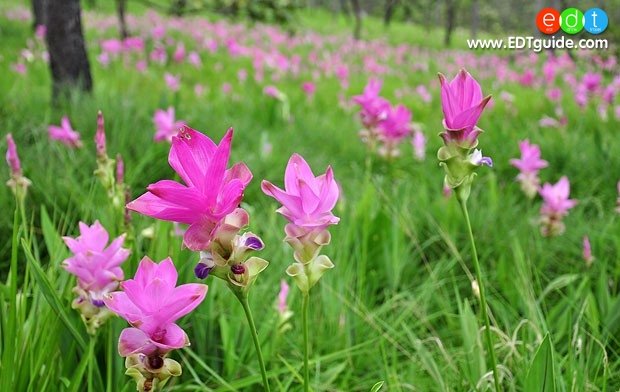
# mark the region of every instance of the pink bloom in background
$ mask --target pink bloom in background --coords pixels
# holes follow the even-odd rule
[[[41,24],[39,25],[37,25],[35,31],[35,36],[40,40],[44,40],[47,33],[47,28],[45,25]]]
[[[205,91],[205,87],[201,84],[196,84],[194,87],[194,92],[197,97],[200,97],[204,95]]]
[[[253,176],[245,164],[237,163],[231,169],[226,169],[229,159],[233,132],[230,128],[218,146],[213,141],[203,134],[184,125],[182,129],[173,139],[169,155],[169,164],[178,174],[186,185],[169,180],[163,180],[147,186],[148,192],[126,205],[128,209],[158,219],[182,223],[190,225],[184,236],[184,245],[195,251],[205,250],[210,244],[213,234],[224,217],[236,209],[242,199],[244,190]]]
[[[619,215],[620,213],[620,181],[618,181],[617,185],[617,189],[618,195],[616,205],[616,211]]]
[[[169,73],[165,73],[164,77],[167,88],[171,91],[174,92],[178,91],[180,88],[180,77],[178,76],[173,75]]]
[[[6,136],[7,143],[7,147],[6,160],[10,169],[12,177],[17,177],[22,175],[21,163],[18,155],[17,148],[11,133]]]
[[[588,267],[593,263],[594,259],[592,252],[590,241],[588,237],[589,236],[584,236],[583,239],[583,257],[585,262]]]
[[[597,73],[587,73],[583,76],[582,80],[582,84],[584,88],[587,92],[592,93],[599,89],[601,85],[602,79],[602,75]]]
[[[185,124],[185,121],[175,121],[175,111],[173,107],[169,107],[167,110],[157,109],[153,117],[153,121],[156,129],[154,140],[158,142],[166,140],[170,142],[172,141],[172,137],[176,135]]]
[[[184,61],[186,52],[183,44],[179,44],[176,48],[175,51],[173,55],[173,59],[176,63],[180,63]]]
[[[232,85],[229,83],[227,82],[222,84],[221,89],[222,93],[229,95],[232,91]]]
[[[237,73],[237,77],[239,81],[243,83],[244,82],[247,80],[247,71],[244,69],[240,69]]]
[[[432,97],[426,86],[422,85],[420,85],[416,87],[416,91],[422,100],[423,102],[428,103],[432,101]]]
[[[197,52],[193,51],[189,53],[188,58],[188,62],[195,67],[199,68],[202,64],[202,62],[200,56]]]
[[[80,134],[73,129],[70,122],[69,118],[67,116],[63,116],[61,120],[61,126],[52,125],[48,126],[48,132],[50,139],[58,141],[72,148],[78,148],[82,146],[82,143],[80,139]]]
[[[313,97],[316,91],[316,85],[312,82],[308,81],[303,83],[302,84],[302,89],[306,95],[309,99]]]
[[[104,300],[106,306],[113,312],[125,319],[133,327],[124,329],[121,333],[118,346],[119,354],[124,357],[134,354],[143,354],[147,356],[162,356],[172,350],[189,346],[189,340],[183,329],[177,325],[176,321],[196,308],[204,299],[208,289],[207,285],[194,283],[177,286],[178,273],[171,259],[167,258],[157,264],[147,257],[143,257],[139,265],[134,278],[121,282],[121,290],[109,294]]]
[[[23,75],[26,73],[27,69],[25,64],[21,62],[19,62],[11,64],[11,69],[15,72],[21,75]]]
[[[126,52],[143,52],[145,46],[143,38],[139,37],[128,37],[123,40],[123,47]]]
[[[396,142],[397,143],[411,134],[412,128],[411,126],[412,114],[404,105],[398,105],[398,106],[390,108],[385,119],[379,124],[380,138],[384,141]]]
[[[150,55],[150,59],[154,62],[162,64],[166,63],[167,59],[167,55],[165,47],[161,46],[157,46],[151,51]]]
[[[329,166],[324,174],[316,177],[307,163],[299,154],[293,154],[289,160],[286,168],[284,182],[285,190],[280,189],[268,181],[262,180],[261,188],[265,194],[274,198],[283,205],[277,211],[293,224],[299,227],[309,229],[323,229],[330,225],[337,224],[340,219],[332,214],[332,210],[335,206],[339,196],[339,188],[334,178],[331,166]]]
[[[547,96],[549,99],[550,100],[554,102],[558,102],[561,98],[562,94],[562,90],[559,88],[555,87],[547,90]]]
[[[98,110],[97,119],[97,128],[94,140],[96,145],[97,157],[100,158],[105,158],[107,154],[106,153],[106,138],[104,124],[104,118],[102,112]]]
[[[264,86],[263,93],[266,95],[273,98],[280,99],[281,95],[282,97],[282,93],[277,87],[270,85],[265,87]]]
[[[477,127],[477,123],[485,107],[490,100],[490,96],[483,98],[481,87],[475,79],[466,71],[462,69],[452,81],[448,82],[444,76],[440,74],[442,110],[444,114],[444,126],[446,130],[441,135],[446,145],[454,143],[465,148],[472,148],[476,146],[478,136],[482,131]]]
[[[510,164],[518,169],[520,173],[517,177],[523,191],[529,198],[533,198],[538,191],[540,183],[538,176],[538,172],[543,168],[548,167],[548,162],[542,159],[541,158],[541,152],[539,146],[532,144],[527,139],[519,142],[519,148],[522,156],[518,159],[511,159]]]
[[[419,130],[415,130],[411,141],[414,151],[414,155],[417,160],[422,161],[425,159],[426,142],[426,138],[423,132]]]
[[[142,73],[146,71],[148,63],[144,60],[140,60],[136,62],[135,67],[138,72]]]
[[[289,292],[289,286],[286,282],[285,280],[281,280],[281,286],[280,291],[278,295],[278,311],[281,316],[285,316],[288,312],[287,299]]]
[[[569,199],[570,185],[568,178],[564,175],[555,185],[545,183],[539,191],[539,193],[543,199],[543,204],[540,211],[541,215],[541,231],[544,236],[550,236],[562,234],[566,230],[561,218],[567,215],[569,210],[577,204],[577,200]]]
[[[78,306],[85,301],[99,308],[103,306],[103,297],[118,287],[118,283],[124,278],[123,271],[120,266],[130,256],[130,251],[122,247],[126,235],[117,236],[107,247],[109,238],[108,231],[96,220],[93,225],[89,226],[82,222],[78,223],[80,234],[77,238],[63,237],[65,244],[72,251],[72,256],[63,261],[63,268],[77,277],[79,295],[73,306]]]
[[[110,39],[101,42],[101,47],[102,51],[111,55],[116,55],[120,54],[123,50],[123,45],[121,41],[116,39]]]
[[[381,81],[374,79],[370,79],[368,83],[364,89],[363,94],[359,95],[353,97],[353,101],[360,106],[360,118],[365,128],[369,129],[373,129],[382,121],[386,118],[390,108],[390,103],[385,99],[379,96],[382,84]]]

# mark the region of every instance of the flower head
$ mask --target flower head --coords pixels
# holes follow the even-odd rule
[[[565,227],[561,219],[567,215],[569,210],[577,204],[577,200],[569,199],[570,185],[568,178],[564,176],[555,184],[545,183],[539,191],[539,193],[543,199],[543,204],[540,211],[541,215],[541,233],[546,236],[563,234]]]
[[[15,196],[19,198],[24,198],[27,192],[27,189],[31,184],[30,180],[23,175],[20,160],[18,154],[16,145],[10,132],[6,137],[8,148],[7,147],[6,160],[10,170],[11,176],[6,184],[11,188]]]
[[[95,135],[95,140],[97,155],[98,159],[106,156],[106,139],[104,123],[104,118],[102,112],[98,110],[97,119],[97,129]]]
[[[380,132],[379,135],[382,140],[397,143],[411,134],[412,130],[411,122],[412,118],[412,113],[404,105],[399,105],[390,108],[385,119],[379,123],[379,128]]]
[[[586,264],[586,266],[591,266],[594,260],[594,256],[592,255],[592,251],[590,241],[588,236],[584,236],[583,239],[583,257]]]
[[[61,126],[50,125],[48,128],[48,131],[50,139],[59,141],[64,144],[68,146],[73,148],[82,146],[82,143],[80,139],[80,134],[73,129],[70,122],[69,118],[67,116],[63,116],[61,120]]]
[[[175,111],[173,107],[169,107],[166,111],[160,109],[156,110],[154,115],[153,120],[156,130],[154,138],[157,142],[165,140],[171,142],[173,136],[177,134],[180,129],[185,123],[184,121],[175,121]]]
[[[477,142],[477,138],[481,131],[476,125],[485,107],[490,100],[490,96],[483,98],[481,87],[475,79],[465,70],[461,70],[452,81],[447,81],[444,75],[440,74],[442,110],[444,114],[444,126],[446,130],[441,136],[446,144],[454,143],[465,148],[471,148],[476,146]]]
[[[178,135],[172,138],[172,144],[169,155],[169,164],[178,174],[185,184],[169,180],[163,180],[147,186],[147,192],[128,204],[127,208],[145,215],[158,219],[182,223],[190,225],[184,236],[184,244],[190,249],[196,251],[207,249],[215,231],[225,216],[234,211],[242,200],[244,190],[253,176],[245,164],[239,163],[226,170],[229,159],[233,132],[230,128],[218,146],[204,134],[184,125]]]
[[[283,206],[276,211],[297,226],[312,229],[323,229],[330,225],[338,223],[339,218],[333,215],[332,211],[339,197],[339,188],[334,178],[331,166],[329,166],[324,174],[316,177],[307,163],[299,154],[293,154],[287,165],[285,173],[285,190],[280,189],[268,181],[264,180],[261,185],[263,192],[279,201]]]
[[[532,144],[527,139],[520,142],[519,146],[521,153],[521,157],[518,159],[511,159],[510,164],[520,170],[520,174],[516,177],[521,184],[521,187],[528,197],[533,198],[538,191],[540,181],[538,177],[539,170],[548,166],[548,162],[542,159],[541,158],[541,152],[539,146]]]
[[[381,81],[374,79],[370,79],[362,94],[353,97],[353,101],[360,106],[360,118],[365,128],[369,129],[373,129],[382,121],[386,118],[390,109],[390,103],[385,99],[379,96],[382,84]]]
[[[171,259],[167,258],[157,264],[145,256],[140,263],[134,278],[121,282],[121,291],[112,292],[104,299],[105,305],[112,311],[128,321],[132,328],[126,328],[121,332],[118,349],[121,356],[125,357],[139,353],[148,356],[163,355],[174,349],[178,349],[189,345],[189,340],[185,332],[175,322],[180,318],[192,311],[202,302],[206,295],[208,288],[205,284],[186,284],[176,287],[178,275],[177,271]]]

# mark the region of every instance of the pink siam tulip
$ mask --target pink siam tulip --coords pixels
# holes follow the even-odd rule
[[[390,108],[389,102],[385,99],[379,96],[382,84],[381,81],[374,79],[370,79],[364,90],[362,95],[353,96],[353,101],[360,106],[360,116],[362,123],[367,130],[373,130],[377,127],[379,123],[385,119]]]
[[[169,107],[166,111],[159,109],[154,114],[153,120],[156,130],[154,140],[158,142],[166,140],[166,141],[171,142],[173,138],[186,123],[183,121],[175,121],[175,111],[173,107]]]
[[[316,91],[316,85],[312,82],[307,81],[309,82],[304,82],[302,85],[302,89],[306,95],[307,99],[312,99]]]
[[[477,139],[481,131],[477,126],[477,122],[490,99],[490,96],[483,98],[481,87],[475,79],[465,70],[461,70],[458,74],[452,81],[448,82],[444,76],[440,73],[442,109],[444,114],[444,122],[445,132],[441,134],[446,145],[455,143],[458,147],[468,148],[474,148],[477,144]]]
[[[63,116],[61,120],[61,126],[50,125],[48,128],[48,131],[50,139],[59,141],[64,144],[72,148],[78,148],[82,146],[82,143],[80,139],[80,134],[73,129],[69,120],[68,116]]]
[[[594,260],[594,256],[592,255],[592,251],[590,241],[588,237],[589,236],[584,236],[583,239],[583,258],[585,262],[587,267],[591,266]]]
[[[264,180],[261,185],[263,192],[279,201],[283,205],[277,211],[290,222],[285,228],[287,242],[292,246],[295,251],[294,255],[296,262],[288,268],[287,273],[294,278],[302,291],[308,292],[326,270],[334,266],[327,256],[318,254],[322,246],[329,244],[331,238],[327,227],[338,223],[340,219],[332,214],[332,210],[335,206],[340,192],[332,171],[329,166],[324,174],[316,177],[307,163],[299,154],[293,154],[287,165],[284,178],[285,190],[280,189],[268,181]]]
[[[423,132],[419,130],[415,130],[411,141],[414,152],[415,158],[419,161],[424,161],[426,154],[426,138]]]
[[[181,374],[181,368],[177,362],[166,357],[170,351],[188,346],[190,342],[186,333],[175,321],[194,310],[204,299],[208,289],[207,285],[194,283],[177,286],[178,273],[171,259],[167,258],[158,264],[144,256],[139,265],[134,278],[121,282],[121,291],[110,293],[104,300],[106,306],[113,312],[125,319],[133,327],[124,329],[120,335],[118,347],[119,353],[122,357],[129,357],[125,364],[128,368],[127,374],[135,378],[138,384],[138,390],[151,390],[149,384],[156,389],[166,383],[170,376],[177,376]]]
[[[577,204],[577,200],[569,199],[570,185],[568,178],[564,176],[554,185],[545,182],[539,193],[543,199],[543,204],[540,211],[541,215],[541,233],[545,236],[553,236],[562,234],[565,230],[565,226],[562,221],[563,217],[567,215],[569,210]]]
[[[165,73],[164,77],[167,88],[172,92],[177,92],[180,88],[180,77],[178,76],[173,75],[169,73]]]
[[[281,280],[280,290],[278,294],[277,306],[277,310],[279,318],[278,323],[278,332],[283,333],[292,328],[291,324],[287,321],[293,316],[293,312],[288,308],[287,300],[289,293],[290,288],[285,279]]]
[[[231,169],[226,169],[229,158],[233,133],[232,128],[228,131],[218,146],[205,135],[185,125],[177,136],[173,137],[169,157],[169,164],[178,173],[185,185],[169,180],[162,180],[147,187],[148,192],[128,204],[126,208],[157,219],[182,223],[190,225],[184,236],[184,244],[191,250],[198,251],[207,249],[216,230],[224,218],[236,209],[243,196],[243,191],[253,176],[244,163],[235,164]]]
[[[6,183],[11,189],[16,197],[22,201],[26,194],[28,188],[31,184],[30,180],[23,175],[21,164],[18,154],[16,145],[14,141],[11,132],[6,137],[8,147],[7,149],[6,158],[10,171],[11,177]]]
[[[531,199],[537,194],[540,183],[538,176],[538,172],[543,168],[548,167],[548,162],[541,159],[541,152],[539,146],[532,144],[527,139],[520,142],[519,146],[521,153],[521,157],[518,159],[511,159],[510,161],[511,165],[517,168],[520,172],[517,178],[521,185],[523,192]]]
[[[80,311],[89,333],[94,334],[98,328],[110,315],[104,308],[103,300],[106,295],[117,288],[124,276],[120,265],[129,257],[130,251],[122,247],[126,235],[121,235],[115,239],[107,246],[109,237],[107,232],[99,222],[95,221],[93,225],[89,226],[82,222],[79,223],[80,234],[77,238],[63,237],[64,242],[74,255],[63,261],[63,268],[77,277],[77,285],[73,291],[78,295],[71,306]]]
[[[386,117],[378,126],[378,135],[379,139],[383,144],[379,149],[379,154],[388,157],[394,157],[400,154],[398,147],[399,143],[412,134],[412,127],[411,122],[412,118],[412,114],[407,108],[402,105],[398,105],[398,106],[390,108]]]

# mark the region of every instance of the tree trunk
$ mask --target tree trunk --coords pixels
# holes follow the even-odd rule
[[[128,0],[116,0],[117,6],[117,12],[119,24],[119,32],[120,36],[123,40],[129,36],[128,30],[125,17],[126,5],[126,1]]]
[[[477,36],[479,25],[479,4],[478,0],[472,0],[472,13],[471,32],[472,38],[476,40]]]
[[[46,14],[47,18],[47,31],[46,38],[49,55],[49,61],[53,84],[52,92],[54,100],[71,88],[78,88],[84,91],[92,91],[92,81],[89,62],[86,51],[81,22],[81,10],[79,0],[47,0]]]
[[[32,0],[33,25],[33,30],[35,30],[38,26],[46,24],[46,0]]]
[[[451,39],[452,35],[455,25],[456,9],[457,7],[456,0],[446,0],[446,28],[444,40],[445,47],[449,47],[451,43]]]
[[[351,0],[351,2],[355,19],[354,27],[353,36],[355,40],[359,40],[361,38],[362,18],[362,9],[359,0]]]
[[[396,4],[397,6],[398,0],[386,0],[385,6],[384,21],[384,27],[388,27],[391,21],[394,11]]]

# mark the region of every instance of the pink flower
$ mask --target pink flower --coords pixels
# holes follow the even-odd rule
[[[40,24],[36,26],[35,32],[35,36],[40,40],[44,40],[47,33],[47,28],[44,24]]]
[[[195,67],[199,68],[202,64],[202,62],[200,56],[197,52],[193,51],[189,53],[188,58],[188,62]]]
[[[97,155],[98,158],[105,158],[107,154],[106,151],[106,138],[104,124],[104,118],[102,113],[99,109],[97,116],[97,128],[94,140],[95,140]]]
[[[397,143],[406,137],[410,135],[412,130],[411,125],[412,113],[404,105],[399,105],[395,107],[390,107],[385,119],[379,123],[379,134],[381,139],[385,142],[392,142]]]
[[[364,90],[362,95],[353,96],[353,101],[360,106],[360,118],[365,128],[372,129],[376,127],[379,123],[385,119],[390,109],[390,105],[388,101],[378,95],[382,85],[381,81],[374,79],[370,79]]]
[[[590,266],[594,260],[592,253],[591,245],[588,236],[584,236],[583,239],[583,257],[585,262],[587,266]]]
[[[145,47],[144,40],[142,37],[128,37],[124,39],[123,43],[123,47],[126,52],[143,52]]]
[[[432,97],[426,86],[422,85],[418,85],[416,88],[416,91],[422,100],[423,102],[427,103],[431,102],[432,98]]]
[[[281,286],[280,291],[278,295],[278,312],[279,312],[281,316],[283,316],[288,312],[287,299],[289,291],[289,286],[286,282],[285,280],[281,280]]]
[[[312,82],[304,82],[302,85],[302,89],[308,98],[309,98],[313,97],[316,91],[316,87],[314,83]]]
[[[533,172],[537,173],[539,170],[548,166],[548,162],[541,159],[541,153],[539,145],[530,144],[529,140],[526,139],[520,142],[519,145],[521,155],[520,159],[511,159],[510,161],[511,165],[517,168],[522,172]]]
[[[120,40],[114,39],[110,39],[101,42],[101,48],[103,52],[114,55],[120,54],[123,50],[123,44]]]
[[[617,200],[616,211],[619,215],[620,213],[620,180],[617,184],[617,189],[618,195]]]
[[[97,307],[103,307],[103,296],[117,288],[118,283],[125,277],[120,266],[130,255],[130,251],[122,247],[126,235],[117,236],[107,247],[109,237],[108,233],[98,220],[90,226],[82,222],[79,223],[80,234],[77,238],[63,237],[64,242],[74,255],[63,261],[63,268],[77,277],[79,289],[86,294],[86,298],[78,298],[78,301],[86,300]]]
[[[48,131],[50,139],[59,141],[64,144],[72,148],[81,147],[82,143],[80,139],[80,134],[73,130],[70,123],[68,116],[63,116],[61,120],[61,126],[50,125],[48,128]]]
[[[170,257],[165,259],[158,264],[144,256],[139,265],[134,278],[121,282],[121,290],[109,294],[104,300],[106,306],[113,312],[125,319],[133,327],[124,329],[120,334],[118,349],[121,356],[125,357],[135,354],[143,354],[148,356],[163,355],[172,350],[181,348],[189,345],[189,340],[185,332],[175,322],[180,318],[192,311],[204,300],[208,289],[207,285],[194,283],[176,286],[178,274]]]
[[[180,86],[180,77],[178,76],[173,75],[169,73],[165,73],[164,77],[166,85],[170,91],[175,92],[179,90]]]
[[[179,44],[175,50],[174,54],[173,55],[173,60],[178,63],[180,63],[184,61],[185,57],[185,52],[186,54],[185,48],[183,44]]]
[[[543,199],[543,204],[540,211],[541,212],[542,234],[546,236],[553,235],[558,235],[563,233],[565,228],[562,222],[562,218],[567,215],[569,210],[577,204],[577,200],[569,199],[570,185],[568,178],[564,176],[554,185],[545,182],[539,193]]]
[[[159,142],[165,140],[172,142],[172,137],[176,135],[180,129],[186,123],[183,121],[175,121],[175,111],[173,107],[169,107],[166,111],[159,109],[155,112],[153,119],[154,124],[156,129],[156,133],[154,137],[155,142]]]
[[[477,138],[481,131],[476,125],[484,109],[491,97],[483,98],[481,87],[475,79],[466,71],[462,69],[452,81],[448,82],[444,76],[440,74],[442,110],[444,114],[444,126],[447,131],[441,134],[446,144],[454,143],[466,148],[473,148],[477,143]]]
[[[148,192],[128,204],[126,208],[157,219],[182,223],[190,225],[184,236],[184,244],[190,249],[196,251],[207,249],[215,231],[224,217],[235,210],[243,197],[243,191],[253,176],[245,164],[239,162],[226,171],[230,153],[233,132],[230,128],[218,146],[205,135],[184,125],[178,135],[173,137],[169,157],[169,164],[178,174],[186,185],[168,180],[163,180],[147,186]]]
[[[25,64],[21,62],[19,62],[11,64],[11,67],[13,71],[21,75],[23,75],[26,73],[27,69]]]
[[[282,92],[281,91],[277,89],[277,87],[270,85],[271,86],[267,86],[263,89],[263,93],[268,96],[276,99],[280,99]]]
[[[276,199],[282,206],[277,211],[296,226],[309,229],[323,229],[330,225],[339,223],[339,218],[333,215],[332,211],[339,197],[339,188],[334,178],[331,166],[329,166],[324,174],[316,177],[307,163],[299,154],[293,154],[287,165],[284,178],[285,190],[280,189],[268,181],[263,180],[261,186],[264,193]]]
[[[417,160],[422,161],[425,159],[426,139],[422,131],[416,130],[412,138],[412,144],[414,151],[414,155]]]
[[[17,177],[22,175],[21,163],[18,155],[17,148],[11,133],[6,135],[7,145],[6,160],[9,166],[12,176]]]

